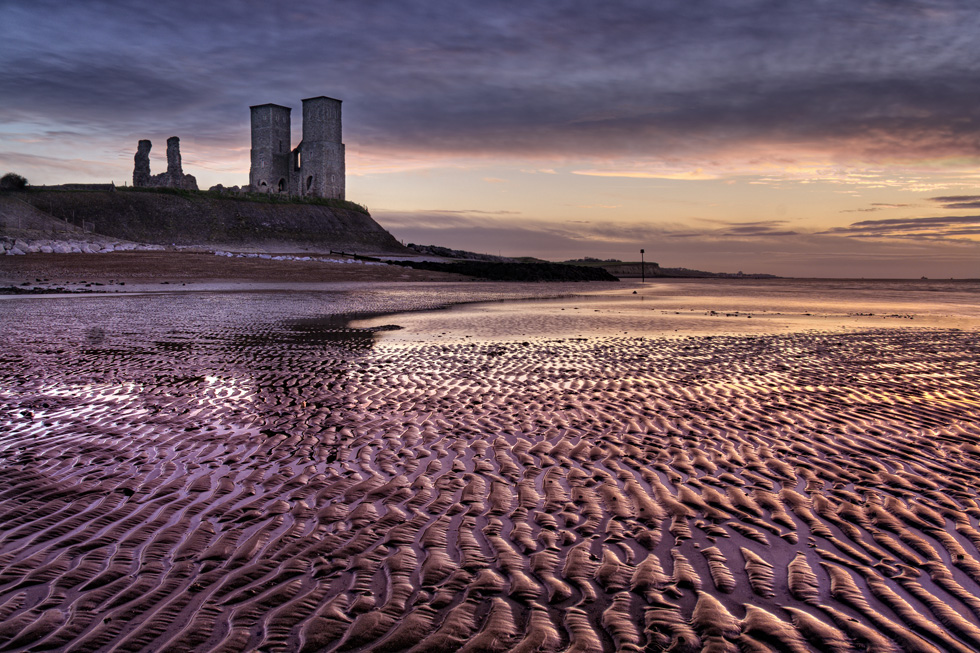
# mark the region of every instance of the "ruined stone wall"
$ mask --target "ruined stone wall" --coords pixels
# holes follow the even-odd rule
[[[267,104],[250,107],[252,148],[251,153],[250,186],[254,192],[282,193],[295,196],[345,199],[345,149],[341,139],[341,100],[321,96],[303,100],[303,139],[296,148],[290,149],[290,109],[281,105]]]
[[[345,199],[344,145],[340,143],[316,142],[307,142],[304,138],[303,147],[303,161],[302,168],[299,174],[301,186],[299,195],[327,198]]]
[[[251,107],[251,155],[250,184],[255,192],[289,193],[292,167],[290,108],[273,104],[265,104]]]
[[[188,190],[198,190],[195,176],[183,174],[179,144],[179,137],[173,136],[167,140],[167,156],[168,166],[166,172],[155,175],[150,175],[149,155],[152,145],[151,140],[140,140],[134,162],[133,186],[154,188],[159,187],[176,188]]]
[[[168,163],[167,174],[175,178],[183,176],[181,157],[179,145],[179,139],[176,135],[167,139],[167,161]]]
[[[341,100],[321,96],[303,100],[303,129],[302,160],[299,189],[301,195],[328,198],[345,199],[345,150],[342,139]]]
[[[152,145],[151,140],[140,140],[138,143],[138,148],[134,158],[135,163],[133,177],[133,187],[146,187],[150,185],[150,172],[149,155]]]

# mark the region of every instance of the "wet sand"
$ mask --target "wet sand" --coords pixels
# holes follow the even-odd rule
[[[4,300],[0,346],[0,650],[600,651],[968,651],[980,649],[980,445],[980,334],[956,290],[915,301],[904,288],[869,312],[860,288],[833,310],[803,309],[799,284],[778,302],[770,291],[687,285],[634,299],[656,305],[633,310],[631,288],[590,290],[590,299],[491,304],[414,315],[395,312],[457,302],[548,295],[565,289],[497,284],[366,284],[311,293],[182,293],[105,297],[35,297]],[[594,317],[562,319],[589,305]],[[353,321],[363,310],[388,315]]]
[[[345,262],[326,262],[315,260],[273,260],[269,258],[245,258],[218,256],[213,253],[188,251],[135,251],[104,254],[34,254],[0,257],[0,286],[17,286],[29,288],[63,288],[74,291],[127,292],[172,291],[171,286],[180,286],[183,290],[238,289],[303,284],[315,285],[324,283],[386,281],[393,282],[416,281],[467,281],[464,277],[453,274],[422,271],[376,263],[368,263],[342,255],[293,255],[296,259],[304,256]]]
[[[647,282],[625,281],[620,284],[586,284],[572,289],[576,299],[570,302],[560,297],[513,303],[498,302],[454,305],[450,310],[398,316],[404,330],[392,335],[393,339],[423,341],[434,337],[463,336],[505,340],[523,336],[560,337],[583,337],[629,335],[684,337],[692,335],[760,335],[805,330],[830,331],[914,326],[920,327],[980,329],[980,281],[769,280],[727,280],[673,279]]]

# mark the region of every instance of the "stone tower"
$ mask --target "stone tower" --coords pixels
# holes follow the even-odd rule
[[[251,159],[250,184],[256,192],[290,192],[291,172],[290,168],[291,146],[290,108],[274,104],[251,106]]]
[[[150,174],[149,155],[152,145],[151,141],[145,139],[138,142],[138,148],[134,158],[135,166],[134,164],[133,187],[148,187],[150,184]]]
[[[341,117],[341,100],[322,96],[302,100],[303,105],[302,142],[298,148],[294,163],[294,174],[296,178],[291,189],[294,194],[326,198],[345,199],[345,148],[342,142]]]
[[[179,181],[183,176],[181,153],[180,155],[179,137],[173,136],[167,139],[167,160],[168,164],[167,173],[174,181]],[[176,182],[174,185],[178,185]]]

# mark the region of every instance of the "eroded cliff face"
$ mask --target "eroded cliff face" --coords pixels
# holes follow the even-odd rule
[[[198,190],[196,179],[193,175],[183,174],[179,142],[179,138],[174,136],[167,139],[167,171],[156,175],[150,175],[149,153],[152,147],[151,141],[146,139],[139,141],[137,151],[134,158],[133,186],[140,188],[175,188],[189,190]]]
[[[112,192],[37,191],[23,194],[22,200],[55,218],[79,224],[83,222],[95,233],[110,237],[145,243],[172,245],[242,248],[252,247],[281,252],[323,252],[338,251],[385,254],[403,254],[408,251],[389,233],[366,213],[314,204],[268,203],[202,194],[185,196],[163,192],[119,190]]]

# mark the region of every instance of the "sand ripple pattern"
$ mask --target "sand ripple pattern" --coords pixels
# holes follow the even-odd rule
[[[975,334],[953,330],[673,339],[611,338],[493,343],[373,344],[371,334],[324,326],[258,322],[239,327],[55,351],[42,333],[30,344],[9,341],[0,359],[0,650],[154,651],[968,651],[980,649],[980,445],[980,348]]]

